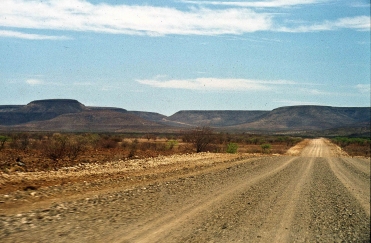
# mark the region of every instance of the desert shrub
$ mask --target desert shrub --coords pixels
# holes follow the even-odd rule
[[[27,149],[30,143],[30,139],[28,134],[24,133],[25,134],[21,134],[20,139],[20,149],[24,151]]]
[[[262,152],[265,153],[270,153],[271,148],[271,144],[265,143],[261,145]]]
[[[86,141],[83,137],[78,136],[72,138],[67,141],[66,152],[67,157],[72,160],[76,159],[78,156],[79,155],[86,150],[86,146],[87,142]]]
[[[10,138],[6,136],[0,136],[0,150],[4,148],[5,146],[6,140],[7,142]]]
[[[252,138],[251,138],[248,140],[246,141],[250,144],[254,144],[255,145],[259,144],[260,140],[258,139],[260,138],[254,137]]]
[[[138,139],[134,139],[131,144],[130,147],[130,151],[128,157],[131,158],[135,156],[137,151],[139,142]]]
[[[154,150],[157,151],[166,151],[167,149],[166,144],[162,143],[155,143],[155,147]]]
[[[239,143],[243,143],[244,142],[244,138],[240,136],[236,136],[238,137],[234,138],[234,142]]]
[[[99,145],[98,145],[101,139],[100,135],[95,133],[88,133],[83,135],[81,136],[83,136],[85,141],[86,141],[86,144],[94,147],[99,147]]]
[[[149,141],[152,139],[154,142],[157,138],[156,135],[152,134],[145,134],[143,137]]]
[[[183,141],[192,143],[197,153],[201,152],[206,151],[206,147],[213,141],[214,137],[213,138],[214,133],[212,129],[209,127],[203,126],[205,127],[198,127],[194,129],[185,132],[183,136]]]
[[[112,136],[114,137],[110,137],[109,139],[117,143],[121,142],[122,140],[122,138],[118,136]]]
[[[9,147],[13,149],[19,149],[19,138],[18,134],[12,134],[9,141]]]
[[[205,147],[204,151],[212,152],[215,153],[219,153],[225,151],[225,146],[216,144],[209,144]]]
[[[29,134],[25,133],[19,133],[17,134],[12,134],[9,145],[12,149],[26,151],[30,143]]]
[[[124,149],[129,148],[130,147],[130,143],[127,141],[123,140],[120,144],[120,146]]]
[[[227,147],[226,152],[229,153],[233,153],[231,154],[237,153],[238,148],[238,144],[236,143],[231,143],[231,142],[227,144]]]
[[[67,157],[72,160],[76,159],[80,153],[81,154],[86,148],[86,141],[81,137],[70,137],[66,135],[62,135],[58,134],[50,138],[44,146],[43,152],[46,157],[51,159],[54,161],[56,161],[64,158]]]
[[[148,150],[155,149],[156,147],[154,143],[148,142],[142,142],[137,145],[139,145],[139,149],[142,151],[146,151]]]
[[[39,150],[43,148],[44,144],[42,140],[33,140],[30,144],[29,148],[32,150]]]
[[[107,137],[103,137],[97,144],[98,147],[101,148],[105,149],[116,148],[118,146],[118,142],[114,139]]]
[[[51,138],[50,139],[46,145],[45,143],[44,149],[44,153],[46,157],[51,159],[54,161],[56,161],[65,157],[67,153],[67,137],[65,136],[60,135],[56,135]]]
[[[255,145],[251,145],[253,146],[249,146],[246,150],[246,153],[261,153],[262,149],[261,150],[261,146]]]
[[[176,140],[170,139],[172,140],[168,140],[166,144],[166,149],[171,150],[178,144],[178,141]]]
[[[286,141],[286,145],[289,147],[293,146],[298,143],[304,140],[302,139],[304,138],[298,137],[288,137]]]

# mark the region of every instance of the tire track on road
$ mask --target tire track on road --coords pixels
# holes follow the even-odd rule
[[[233,184],[223,188],[218,191],[217,192],[205,197],[201,197],[191,205],[188,205],[174,212],[170,215],[165,216],[148,223],[137,229],[133,229],[130,233],[123,235],[115,235],[111,242],[157,242],[171,233],[176,231],[176,229],[182,227],[186,222],[196,218],[199,213],[208,209],[212,209],[215,204],[226,199],[234,194],[236,194],[257,183],[268,178],[273,175],[279,173],[297,158],[291,158],[285,161],[280,165],[264,174],[257,174],[252,177],[247,177],[241,178]]]
[[[283,215],[284,211],[280,209],[285,207],[287,201],[282,202],[282,193],[290,183],[290,178],[292,174],[297,175],[302,167],[297,157],[293,158],[285,157],[285,159],[294,159],[289,165],[277,173],[273,174],[268,177],[225,198],[218,203],[213,205],[213,207],[206,210],[199,215],[200,219],[194,226],[191,232],[180,237],[176,240],[169,238],[165,242],[254,242],[258,240],[264,240],[268,239],[272,240],[271,234],[284,216]],[[272,157],[269,162],[276,163]]]
[[[309,162],[303,163],[301,169],[298,173],[296,177],[287,188],[282,196],[284,198],[288,201],[284,209],[283,216],[278,226],[274,240],[271,242],[287,242],[289,239],[291,231],[290,231],[295,213],[300,210],[299,205],[301,194],[305,184],[309,182],[312,171],[313,165],[315,158],[310,158]]]
[[[306,147],[302,154],[309,156],[314,155],[317,157],[325,157],[328,164],[333,172],[336,176],[341,182],[357,200],[365,211],[369,217],[370,215],[370,177],[369,164],[360,162],[359,160],[352,158],[336,157],[330,149],[331,143],[322,139],[316,139],[311,141],[310,146]]]
[[[335,174],[330,165],[329,158],[319,158],[315,161],[309,191],[309,211],[311,216],[309,225],[310,235],[304,242],[368,242],[370,238],[370,217],[354,196],[344,185]]]
[[[281,193],[279,201],[276,204],[276,209],[271,211],[270,222],[271,227],[269,236],[266,240],[266,242],[287,242],[291,239],[300,237],[303,238],[307,237],[302,229],[294,233],[295,227],[293,227],[294,219],[300,214],[300,218],[305,217],[302,213],[306,203],[304,198],[303,191],[309,186],[311,179],[311,175],[313,172],[313,166],[317,158],[322,156],[327,153],[323,149],[323,142],[321,139],[311,140],[309,144],[304,149],[301,154],[302,155],[295,160],[300,165],[300,169]],[[277,213],[280,217],[276,217]],[[302,226],[304,229],[306,226]],[[305,222],[304,220],[301,225]]]
[[[368,216],[370,216],[370,180],[369,175],[359,176],[355,177],[356,173],[351,173],[349,168],[345,167],[342,162],[346,163],[343,158],[338,159],[332,158],[327,158],[327,161],[331,169],[336,176],[341,182],[348,190],[357,200],[365,211]]]
[[[368,176],[366,177],[370,177],[370,159],[353,158],[347,158],[343,157],[342,160],[353,167],[357,170],[366,175]]]

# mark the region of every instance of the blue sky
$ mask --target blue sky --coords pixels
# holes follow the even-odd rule
[[[0,104],[26,104],[32,100],[58,98],[76,99],[86,105],[121,107],[130,110],[150,111],[170,115],[180,110],[270,110],[278,107],[295,105],[370,106],[370,2],[365,0],[348,1],[338,0],[295,0],[217,1],[169,0],[163,1],[73,0],[0,0]]]

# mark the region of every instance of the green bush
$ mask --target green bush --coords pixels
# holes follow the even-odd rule
[[[167,149],[172,150],[178,143],[178,141],[174,140],[168,140],[166,146]]]
[[[227,144],[227,148],[226,152],[229,153],[233,153],[231,154],[237,153],[238,148],[238,144],[237,143],[233,143],[231,142]]]
[[[333,142],[342,148],[343,148],[351,144],[356,144],[360,146],[369,146],[370,142],[370,139],[368,138],[357,138],[339,137],[335,137],[337,138],[333,138],[332,141]]]
[[[272,144],[268,144],[266,143],[261,145],[262,151],[264,153],[270,153],[271,145]]]

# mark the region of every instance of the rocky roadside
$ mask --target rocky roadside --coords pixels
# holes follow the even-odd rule
[[[40,207],[44,207],[60,201],[67,201],[82,198],[86,195],[92,195],[104,192],[111,192],[117,190],[128,189],[133,187],[151,183],[164,181],[179,177],[202,173],[206,170],[216,170],[222,167],[225,167],[239,160],[247,158],[260,157],[260,155],[250,154],[224,154],[200,153],[198,154],[190,154],[166,156],[139,160],[115,161],[104,164],[83,164],[73,167],[67,167],[57,171],[43,172],[15,172],[12,174],[1,173],[0,178],[0,214],[15,214]]]
[[[70,224],[72,228],[68,230],[68,224],[85,220],[97,222],[112,223],[119,221],[111,211],[107,214],[98,213],[106,204],[111,206],[116,202],[120,202],[120,208],[122,202],[128,201],[126,214],[133,214],[127,218],[135,218],[137,213],[141,211],[141,207],[137,200],[144,192],[147,207],[161,207],[157,194],[152,199],[151,195],[165,189],[175,194],[179,187],[177,183],[204,173],[222,170],[254,158],[262,157],[257,155],[225,154],[199,153],[200,154],[177,155],[143,160],[123,161],[112,162],[105,165],[98,165],[80,166],[50,173],[17,173],[13,175],[6,175],[7,182],[3,177],[2,185],[16,185],[24,183],[26,189],[20,190],[11,190],[0,195],[1,200],[0,207],[0,238],[6,238],[11,235],[23,234],[30,231],[42,229],[59,222],[71,222],[63,227],[65,231],[74,231],[80,227],[85,227],[74,223]],[[10,238],[8,242],[17,242],[15,238]],[[63,232],[56,232],[59,236],[63,237]],[[45,184],[37,184],[45,180]],[[88,226],[84,231],[89,231]],[[57,185],[49,185],[54,182]],[[116,217],[121,217],[117,213]]]

